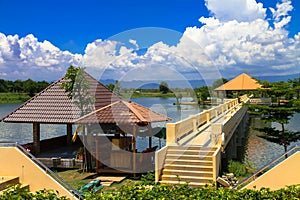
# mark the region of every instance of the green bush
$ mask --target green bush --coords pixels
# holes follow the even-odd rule
[[[275,191],[265,188],[258,190],[251,190],[247,189],[239,190],[235,190],[223,188],[215,188],[215,186],[207,186],[203,188],[192,188],[187,185],[189,184],[177,185],[164,185],[156,184],[152,186],[137,185],[133,186],[125,186],[118,190],[113,192],[101,192],[97,194],[88,194],[86,197],[87,200],[124,200],[133,199],[137,200],[150,199],[176,199],[180,200],[199,199],[223,200],[224,199],[232,200],[249,199],[255,200],[256,199],[300,199],[300,185],[296,186],[292,186]]]
[[[154,185],[155,183],[155,176],[154,172],[147,172],[147,173],[142,175],[141,178],[142,184],[145,185]]]
[[[244,177],[249,176],[254,169],[254,168],[250,163],[246,163],[246,164],[236,161],[230,160],[227,167],[229,173],[233,173],[236,177]]]
[[[39,200],[46,200],[44,199],[51,200],[66,200],[69,198],[63,197],[58,197],[58,193],[56,190],[56,192],[52,190],[41,190],[34,193],[29,192],[28,189],[23,189],[20,184],[17,184],[6,190],[0,195],[0,199],[3,200],[32,200],[30,199]]]

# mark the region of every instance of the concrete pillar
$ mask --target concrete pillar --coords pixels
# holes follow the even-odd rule
[[[197,132],[198,131],[197,128],[198,130],[197,123],[197,119],[195,115],[193,118],[193,132]]]
[[[40,123],[33,123],[33,140],[34,154],[37,155],[40,153]]]
[[[176,142],[176,124],[174,123],[167,123],[166,126],[166,144],[167,146],[173,144],[177,143]]]
[[[72,124],[67,124],[67,145],[70,145],[71,144],[72,136],[72,131],[73,133],[72,128]]]

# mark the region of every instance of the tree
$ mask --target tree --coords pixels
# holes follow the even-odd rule
[[[111,83],[107,84],[106,86],[109,90],[113,91],[115,87],[115,85]]]
[[[81,67],[76,68],[72,66],[70,66],[67,71],[66,75],[63,77],[68,81],[62,84],[62,88],[67,92],[69,98],[73,100],[73,102],[80,110],[80,116],[83,116],[91,112],[94,104],[94,99],[91,95],[89,91],[90,87],[89,88],[89,83],[86,78],[85,75],[84,68],[79,68]],[[83,134],[82,132],[83,138],[84,149],[85,165],[87,169],[87,170],[91,170],[90,154],[88,152],[86,148],[86,133],[85,128],[86,130],[86,125],[82,125],[83,127]]]
[[[226,83],[227,81],[228,83],[228,80],[224,78],[219,78],[221,79],[217,79],[217,80],[213,82],[212,87],[212,89],[214,89]]]
[[[160,83],[159,87],[159,91],[163,94],[165,94],[169,92],[169,87],[167,83],[167,82],[164,81]]]
[[[289,95],[290,91],[291,91],[288,83],[283,81],[281,81],[277,82],[271,83],[271,86],[269,90],[268,91],[269,94],[275,96],[275,97],[277,100],[278,106],[280,106],[280,101],[282,96],[288,97],[287,96]]]
[[[198,100],[199,105],[202,100],[202,102],[207,100],[210,95],[209,88],[206,86],[201,86],[203,87],[195,88],[195,92]]]
[[[291,86],[292,90],[296,95],[296,98],[299,99],[300,99],[300,76],[297,78],[288,80],[288,82]]]
[[[283,146],[284,147],[284,151],[287,152],[287,149],[289,145],[293,142],[300,140],[300,131],[296,132],[290,131],[285,128],[285,125],[288,124],[289,120],[293,115],[295,111],[299,109],[300,108],[290,107],[274,106],[274,107],[259,105],[248,105],[249,107],[249,112],[252,114],[256,114],[261,115],[263,120],[267,122],[275,122],[279,124],[280,125],[280,129],[276,129],[275,127],[270,127],[256,128],[254,129],[264,133],[263,135],[259,135],[259,137],[263,138],[271,142],[273,142]]]
[[[23,85],[24,87],[24,91],[31,97],[32,97],[36,94],[35,93],[39,92],[37,90],[37,86],[36,82],[30,79],[29,79],[25,81],[24,81]]]

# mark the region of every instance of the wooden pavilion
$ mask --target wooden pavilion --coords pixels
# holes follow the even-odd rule
[[[88,134],[91,138],[89,144],[90,151],[96,159],[96,172],[123,172],[136,174],[137,173],[142,173],[154,169],[154,153],[157,147],[158,146],[152,147],[151,137],[156,134],[152,132],[151,123],[158,122],[168,121],[170,118],[155,112],[145,107],[130,101],[120,100],[101,108],[74,121],[74,123],[81,124],[81,125],[86,124]],[[138,152],[136,146],[137,142],[136,138],[139,136],[142,137],[149,137],[149,143],[148,147],[140,152]]]
[[[71,144],[72,132],[73,134],[72,125],[74,120],[80,117],[80,110],[68,96],[64,89],[62,88],[62,84],[68,81],[63,78],[61,78],[36,95],[9,114],[2,119],[1,121],[13,123],[33,123],[33,145],[28,147],[34,155],[38,155],[43,148],[41,145],[40,136],[42,134],[40,131],[40,124],[66,124],[66,136],[63,142],[56,142],[64,145]],[[113,102],[120,100],[121,99],[102,84],[87,73],[85,73],[85,77],[89,84],[89,92],[95,99],[94,107],[97,109],[101,108],[110,104]]]

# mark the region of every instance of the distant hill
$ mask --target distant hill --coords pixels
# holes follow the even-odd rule
[[[127,88],[131,88],[152,89],[158,89],[160,82],[165,81],[167,82],[170,88],[191,88],[189,87],[195,88],[203,86],[208,85],[211,85],[213,81],[207,81],[207,83],[203,80],[188,80],[188,82],[185,80],[154,80],[148,81],[138,80],[134,80],[132,81],[121,81],[122,87]],[[259,80],[267,80],[271,82],[284,81],[286,81],[290,79],[294,79],[300,76],[298,75],[300,74],[292,74],[294,75],[278,76],[255,76],[253,77]],[[115,80],[111,79],[107,79],[103,80],[100,80],[101,83],[105,85],[110,84],[115,84]],[[230,78],[226,78],[229,80],[233,79],[234,77]]]

